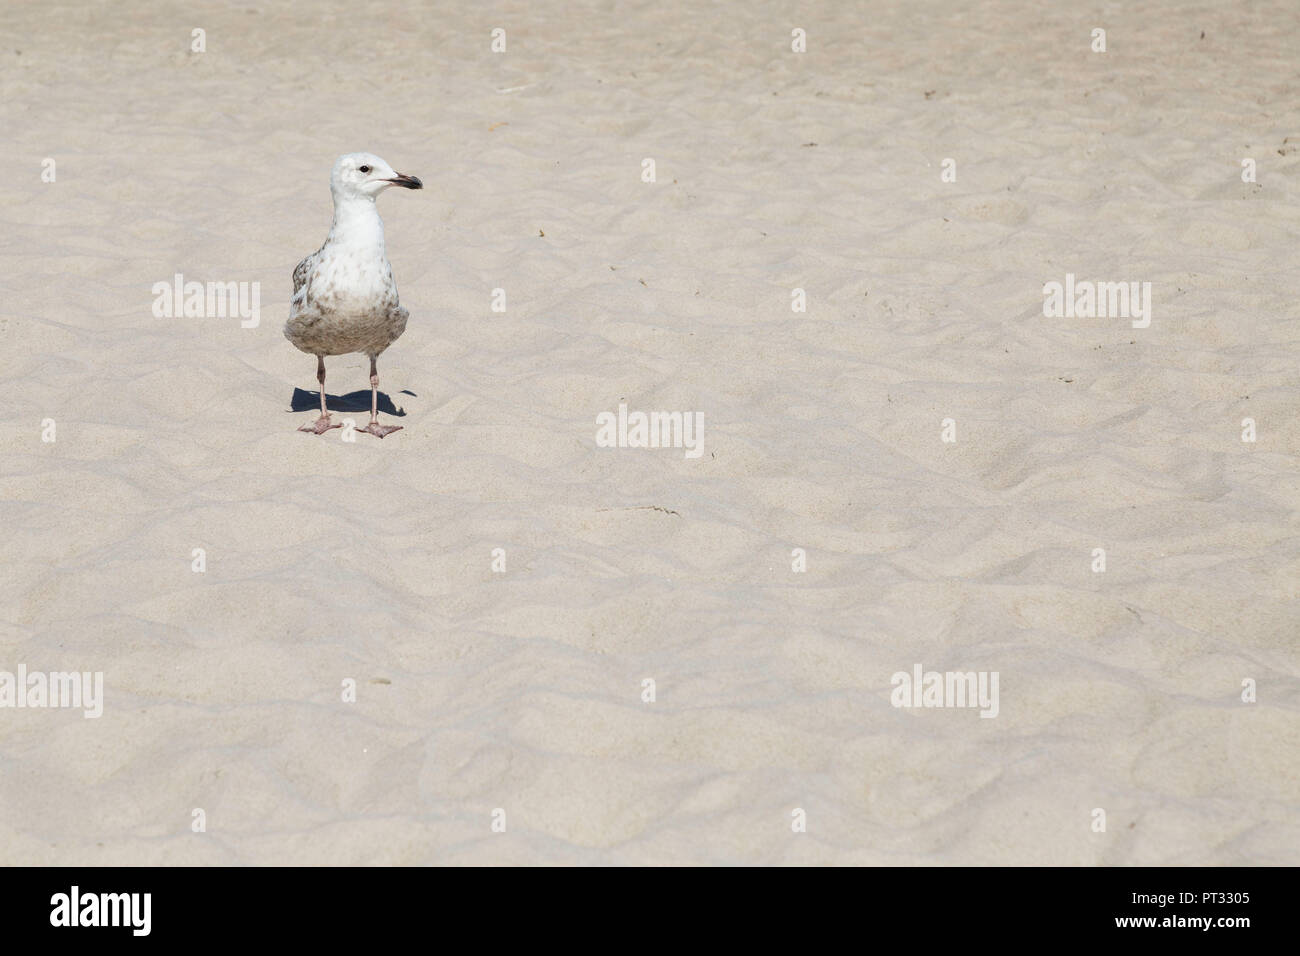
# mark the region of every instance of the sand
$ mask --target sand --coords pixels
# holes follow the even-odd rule
[[[0,562],[0,670],[103,672],[103,717],[68,709],[0,709],[0,864],[1300,864],[1300,566],[1297,287],[1300,7],[1288,2],[1043,5],[1028,3],[484,3],[423,8],[330,0],[306,16],[293,4],[8,4],[0,13],[0,111],[5,167],[0,245]],[[293,266],[325,238],[332,161],[352,149],[374,151],[427,187],[380,197],[392,265],[411,325],[378,366],[401,431],[383,440],[297,433],[314,415],[314,361],[283,340]],[[703,451],[596,447],[596,416],[620,406],[703,415]],[[154,317],[152,287],[179,273],[194,281],[261,283],[261,319]],[[891,705],[892,677],[914,669],[1000,674],[999,713]],[[1152,320],[1043,316],[1044,283],[1078,280],[1151,282]],[[368,389],[364,357],[329,360],[329,395]]]

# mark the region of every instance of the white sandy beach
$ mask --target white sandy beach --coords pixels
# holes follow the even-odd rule
[[[1300,6],[1290,2],[1097,4],[888,2],[388,4],[331,0],[319,4],[49,3],[0,6],[0,390],[0,671],[103,672],[103,716],[67,709],[0,708],[0,864],[1300,864],[1300,69]],[[283,339],[294,265],[326,237],[334,158],[368,149],[426,185],[379,198],[393,270],[411,323],[378,365],[403,430],[384,439],[297,433],[313,416],[315,362]],[[999,714],[891,706],[891,676],[914,669],[999,672]],[[620,407],[702,414],[704,452],[596,447],[596,416]],[[1079,280],[1151,282],[1151,320],[1043,316],[1044,283]],[[154,317],[152,286],[185,280],[261,283],[261,319]],[[369,389],[365,357],[327,359],[329,396]]]

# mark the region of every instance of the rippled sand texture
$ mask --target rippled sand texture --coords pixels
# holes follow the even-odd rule
[[[354,0],[292,6],[9,4],[0,12],[0,126],[5,131],[0,240],[1,669],[104,671],[105,714],[0,709],[0,863],[546,863],[1300,864],[1298,274],[1300,135],[1300,7],[1289,2],[1115,5],[892,3],[483,3],[409,12]],[[293,265],[325,238],[333,158],[364,148],[427,185],[379,200],[409,329],[380,361],[381,388],[404,413],[389,439],[308,436],[315,364],[282,339]],[[705,454],[595,447],[595,416],[619,406],[701,412]],[[891,707],[891,675],[914,667],[1000,673],[1000,713]],[[261,282],[262,322],[153,317],[151,286],[180,272],[189,280]],[[1154,320],[1043,318],[1043,283],[1078,279],[1152,282]],[[364,357],[329,360],[330,395],[368,388]],[[507,52],[489,52],[491,28],[507,30]],[[206,29],[206,53],[188,53],[193,27]],[[1092,28],[1107,29],[1107,53],[1090,51]],[[1242,158],[1257,160],[1258,183],[1241,182]],[[790,52],[793,28],[807,30],[808,52]]]

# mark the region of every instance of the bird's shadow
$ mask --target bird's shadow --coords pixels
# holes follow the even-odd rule
[[[326,410],[342,412],[369,412],[371,405],[371,393],[369,389],[355,391],[339,396],[326,394]],[[318,411],[320,404],[320,393],[316,391],[308,391],[295,387],[291,399],[291,412]],[[396,406],[388,394],[381,391],[378,394],[378,410],[390,416],[403,417],[407,414],[404,410]],[[399,393],[416,397],[415,393],[408,390],[403,390]]]

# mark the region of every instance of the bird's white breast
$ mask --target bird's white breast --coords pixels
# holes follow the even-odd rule
[[[311,261],[306,281],[291,305],[291,314],[285,329],[286,337],[302,351],[323,355],[358,353],[379,354],[406,329],[407,312],[400,307],[396,285],[385,251],[382,223],[371,201],[336,202],[335,219],[326,242]]]
[[[398,304],[398,295],[391,268],[382,251],[336,248],[327,244],[318,257],[309,281],[307,298],[309,303],[315,304],[322,312],[363,315],[379,309],[386,310]]]

